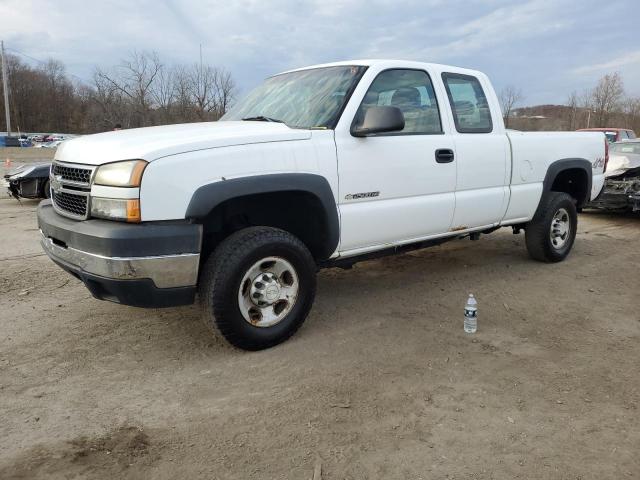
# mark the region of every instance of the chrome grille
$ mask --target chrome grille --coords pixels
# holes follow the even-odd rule
[[[93,173],[96,167],[84,165],[63,163],[54,161],[51,171],[50,182],[52,193],[52,202],[55,209],[59,214],[78,220],[83,220],[89,218],[90,208],[90,197],[91,184]]]
[[[91,176],[93,169],[89,168],[85,168],[73,167],[66,165],[62,165],[53,163],[52,175],[56,176],[61,177],[61,180],[73,182],[77,183],[90,184]]]
[[[65,192],[57,192],[53,191],[52,198],[58,208],[70,213],[75,216],[81,217],[85,217],[87,212],[87,203],[88,197],[86,196],[78,195]]]

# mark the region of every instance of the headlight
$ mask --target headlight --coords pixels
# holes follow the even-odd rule
[[[98,185],[120,187],[139,187],[140,185],[143,172],[147,164],[145,160],[127,160],[103,165],[98,168],[95,177],[94,184]]]
[[[141,221],[140,210],[140,204],[139,199],[119,199],[96,197],[92,197],[91,202],[91,216],[101,218],[116,220],[120,220],[137,223]]]

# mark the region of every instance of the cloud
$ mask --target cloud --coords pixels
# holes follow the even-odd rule
[[[640,50],[636,51],[630,52],[605,62],[596,64],[579,67],[572,70],[572,72],[576,74],[605,73],[621,69],[623,67],[632,65],[640,68]]]
[[[71,73],[89,80],[95,66],[109,67],[116,64],[132,50],[156,50],[166,63],[192,63],[198,61],[201,43],[205,62],[227,68],[245,92],[267,75],[299,66],[353,58],[403,58],[468,66],[486,71],[497,85],[513,84],[525,91],[528,102],[552,102],[564,99],[568,91],[584,88],[593,79],[587,74],[621,65],[633,75],[637,48],[635,19],[633,15],[619,15],[635,8],[635,0],[611,0],[606,9],[596,0],[584,0],[579,3],[568,0],[408,0],[397,2],[382,0],[163,0],[111,0],[107,2],[88,2],[84,0],[0,0],[0,30],[7,46],[36,58],[54,57],[63,61]],[[627,82],[630,88],[639,88],[640,82]]]

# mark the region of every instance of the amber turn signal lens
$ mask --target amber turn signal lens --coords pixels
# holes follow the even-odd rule
[[[132,171],[130,180],[130,184],[134,186],[138,186],[139,187],[141,183],[142,175],[148,163],[144,161],[137,161]]]
[[[137,223],[141,221],[140,204],[139,199],[128,199],[126,207],[127,218],[127,222],[133,223]]]

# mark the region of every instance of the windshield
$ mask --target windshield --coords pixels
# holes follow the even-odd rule
[[[227,112],[220,120],[223,121],[240,120],[280,121],[293,128],[334,128],[342,109],[366,68],[361,66],[336,66],[305,70],[282,74],[267,79]]]

